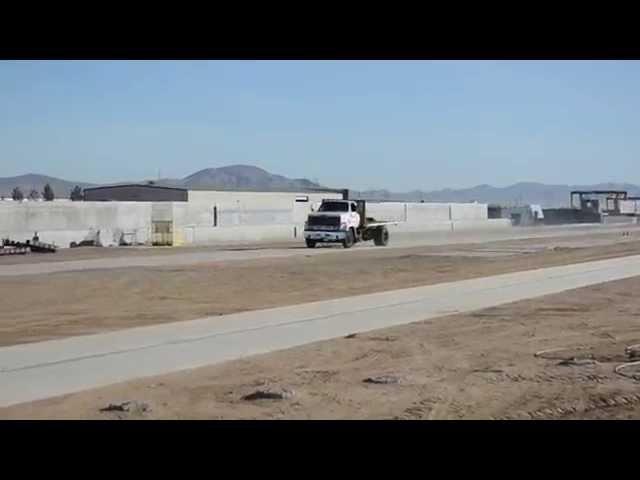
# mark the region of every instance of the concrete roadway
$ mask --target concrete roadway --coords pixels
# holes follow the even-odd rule
[[[349,250],[338,248],[323,248],[307,249],[301,240],[286,248],[271,248],[249,247],[239,248],[217,247],[209,251],[189,252],[166,254],[114,257],[94,259],[47,262],[44,256],[42,262],[25,264],[0,264],[0,277],[41,274],[73,271],[138,267],[174,266],[223,261],[238,261],[262,258],[279,258],[342,252],[352,254],[372,248],[382,248],[373,246],[372,241],[360,244]],[[432,232],[392,232],[390,243],[385,249],[454,244],[483,243],[496,241],[535,238],[566,237],[583,237],[595,234],[640,230],[638,225],[574,225],[554,227],[522,227],[484,231]]]
[[[383,328],[488,307],[591,285],[640,275],[640,255],[499,275],[495,276],[378,293],[300,305],[234,314],[37,343],[0,348],[0,407],[56,396],[119,382],[193,368],[337,337],[351,333]]]

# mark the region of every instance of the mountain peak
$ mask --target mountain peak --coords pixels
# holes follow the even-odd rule
[[[262,168],[250,165],[240,164],[220,167],[203,169],[188,176],[180,181],[181,185],[188,188],[235,189],[292,190],[319,187],[321,186],[306,179],[292,179],[279,175],[272,174]]]

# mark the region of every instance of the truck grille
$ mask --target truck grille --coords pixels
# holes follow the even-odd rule
[[[320,229],[324,228],[329,229],[339,229],[340,225],[340,217],[334,216],[319,216],[315,217],[309,217],[308,220],[307,225],[309,229]]]

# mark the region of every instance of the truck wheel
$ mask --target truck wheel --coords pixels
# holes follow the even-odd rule
[[[351,229],[350,231],[352,232],[354,240],[354,244],[359,242],[363,240],[362,239],[361,237],[355,229]]]
[[[375,233],[374,240],[374,244],[377,246],[385,246],[388,244],[389,238],[389,233],[386,227],[380,227]]]
[[[343,243],[344,248],[349,248],[353,246],[355,240],[354,237],[353,233],[350,229],[346,234],[345,239]]]
[[[315,248],[316,244],[316,241],[314,240],[309,239],[305,239],[306,245],[309,248]]]

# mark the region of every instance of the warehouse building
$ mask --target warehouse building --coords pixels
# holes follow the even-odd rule
[[[162,186],[151,184],[124,184],[118,185],[92,187],[84,189],[84,201],[135,201],[158,202],[188,202],[188,190],[181,188]]]

